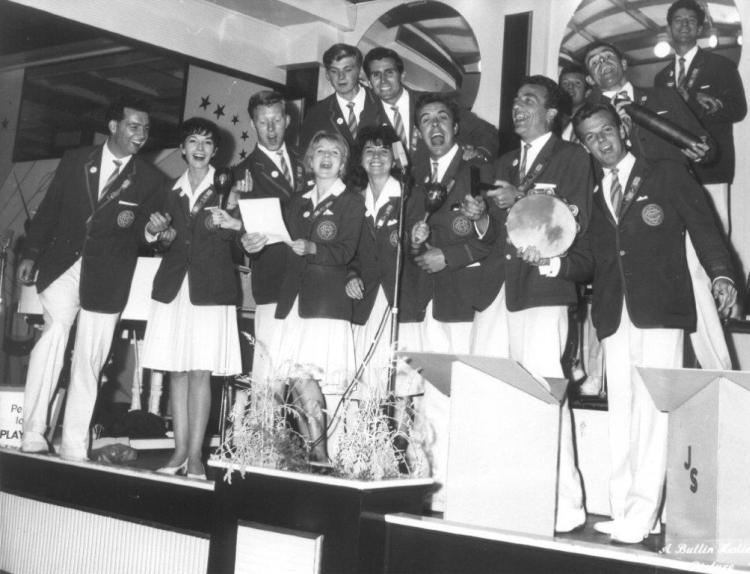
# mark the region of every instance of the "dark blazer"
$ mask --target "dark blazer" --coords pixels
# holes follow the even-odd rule
[[[573,304],[578,300],[574,283],[563,278],[541,276],[537,267],[528,264],[516,256],[516,248],[508,243],[505,226],[508,210],[501,210],[490,201],[491,224],[497,232],[493,257],[499,255],[504,258],[504,269],[506,289],[506,302],[508,310],[515,311],[542,306],[555,306]],[[582,146],[563,141],[553,134],[539,153],[532,165],[527,168],[527,174],[536,174],[534,184],[555,184],[557,195],[578,208],[577,221],[582,231],[587,227],[591,206],[591,192],[593,188],[593,176],[588,156]],[[518,172],[520,149],[505,154],[497,161],[495,177],[519,185]]]
[[[455,140],[462,146],[468,144],[486,149],[492,159],[497,156],[499,148],[498,130],[490,123],[480,118],[469,109],[459,106],[459,131]],[[416,91],[404,88],[409,97],[409,116],[408,121],[412,124],[412,137],[415,134],[416,118],[416,103],[419,97],[429,92]],[[426,146],[421,138],[411,137],[408,151],[412,156],[415,152],[426,159],[428,152]],[[386,103],[376,97],[381,107],[380,113],[383,125],[393,127],[385,110]]]
[[[195,305],[238,305],[240,300],[239,278],[232,259],[232,247],[237,237],[237,232],[218,228],[212,224],[210,208],[219,206],[219,196],[209,186],[210,194],[203,207],[191,214],[187,196],[181,196],[182,188],[174,189],[170,186],[164,197],[163,211],[172,217],[172,225],[177,232],[176,238],[164,254],[153,283],[152,299],[166,304],[174,300],[187,273],[189,287],[190,301]]]
[[[365,324],[369,318],[379,289],[382,285],[389,304],[393,304],[396,264],[396,255],[398,243],[398,222],[400,198],[393,197],[374,214],[368,214],[364,218],[356,253],[348,268],[348,280],[355,278],[361,279],[364,285],[364,295],[362,300],[354,300],[352,323]]]
[[[338,103],[335,92],[315,104],[306,114],[301,128],[299,146],[300,153],[304,154],[313,136],[319,131],[338,132],[345,138],[351,149],[356,141],[349,130],[347,121],[348,115],[348,110],[342,111]],[[358,121],[358,129],[365,126],[382,124],[381,109],[379,102],[370,89],[364,86],[359,86],[365,93],[365,100],[364,107]]]
[[[312,200],[301,195],[296,196],[287,204],[286,221],[292,239],[304,238],[314,242],[317,248],[316,255],[296,256],[288,246],[287,266],[277,304],[276,318],[286,318],[293,305],[295,298],[299,296],[299,314],[301,318],[330,318],[350,321],[352,317],[352,300],[346,295],[347,267],[355,255],[364,216],[364,201],[358,193],[347,190],[341,193],[325,210],[313,210]],[[319,206],[326,202],[325,198]]]
[[[36,261],[38,267],[37,290],[41,292],[60,276],[81,256],[82,264],[79,290],[82,309],[105,313],[119,313],[125,307],[137,259],[139,246],[145,242],[144,229],[150,214],[158,208],[165,178],[155,167],[138,156],[134,156],[122,170],[103,199],[98,201],[98,188],[102,146],[73,149],[63,156],[48,190],[31,223],[24,249],[23,257]]]
[[[244,179],[246,170],[250,171],[253,181],[253,188],[251,192],[240,197],[240,199],[252,199],[277,197],[280,201],[283,213],[288,201],[304,187],[305,175],[297,154],[287,147],[291,163],[290,169],[294,180],[294,190],[289,184],[275,164],[266,154],[257,148],[233,169],[236,180]],[[252,293],[257,304],[276,303],[286,267],[286,258],[289,250],[286,245],[279,243],[266,246],[262,251],[250,255]]]
[[[741,121],[747,113],[747,106],[743,85],[736,66],[732,61],[720,55],[699,48],[686,74],[687,81],[685,86],[689,95],[687,104],[716,142],[717,146],[717,157],[712,163],[699,163],[694,167],[701,182],[705,184],[718,183],[732,183],[735,169],[735,157],[733,133],[733,123]],[[669,64],[656,74],[654,84],[658,87],[675,88],[674,65],[674,57]],[[723,103],[722,108],[711,115],[697,102],[696,95],[699,91],[718,98]]]
[[[707,158],[702,161],[711,162],[717,153],[717,145],[695,115],[685,103],[675,90],[664,88],[643,88],[634,86],[634,102],[639,104],[657,113],[662,117],[675,123],[698,137],[706,136],[711,148]],[[630,136],[631,146],[633,153],[653,160],[658,159],[669,159],[687,165],[693,165],[677,146],[634,122]],[[595,87],[589,94],[588,99],[592,101],[598,101],[611,102]]]
[[[418,293],[417,305],[422,315],[429,301],[433,301],[433,315],[436,320],[444,322],[468,322],[473,320],[475,311],[484,309],[491,301],[482,300],[482,268],[479,262],[483,261],[492,248],[478,238],[474,224],[459,212],[461,201],[471,190],[470,167],[477,164],[480,168],[483,182],[491,181],[491,165],[474,161],[467,162],[463,160],[459,149],[441,181],[445,186],[452,186],[445,203],[429,219],[430,235],[428,242],[431,246],[442,250],[447,264],[445,269],[429,275],[422,271],[415,282]],[[415,223],[423,219],[425,213],[424,200],[425,196],[424,183],[429,180],[430,161],[421,161],[414,166],[414,187],[407,203],[406,234],[409,234]]]
[[[685,253],[685,229],[689,231],[701,263],[711,278],[734,276],[729,254],[713,218],[704,191],[683,165],[667,160],[652,162],[636,156],[636,162],[626,185],[620,220],[615,222],[603,197],[600,171],[590,224],[584,237],[561,262],[561,275],[577,280],[593,279],[593,297],[592,318],[598,337],[602,339],[614,333],[619,327],[624,297],[632,323],[640,328],[670,328],[694,330],[696,325],[695,303]]]

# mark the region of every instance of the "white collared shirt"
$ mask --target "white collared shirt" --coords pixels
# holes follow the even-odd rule
[[[623,200],[627,190],[627,185],[635,162],[635,158],[629,151],[626,154],[615,167],[618,169],[618,179],[622,188]],[[610,168],[604,168],[604,175],[602,183],[604,198],[607,205],[616,221],[618,218],[614,211],[611,200],[611,194],[612,180]]]
[[[132,157],[132,155],[130,155],[119,158],[113,155],[108,146],[108,141],[103,146],[101,161],[99,168],[98,197],[100,197],[105,185],[109,178],[116,168],[115,160],[122,162],[119,169],[121,173],[125,168]]]
[[[398,181],[390,175],[376,201],[370,185],[368,185],[364,192],[365,200],[366,214],[375,218],[382,207],[387,204],[390,199],[400,197],[401,195],[401,187]]]
[[[531,167],[542,149],[552,136],[552,132],[548,132],[529,142],[525,142],[521,141],[521,149],[519,157],[519,165],[522,160],[523,148],[524,143],[528,143],[532,146],[528,150],[525,165],[526,173],[530,172]]]
[[[318,199],[318,192],[317,185],[303,195],[303,198],[310,199],[313,205],[313,209],[330,196],[338,196],[346,190],[346,186],[341,179],[337,179],[327,191],[326,195]]]
[[[259,142],[257,142],[258,149],[266,155],[274,164],[278,169],[280,174],[283,174],[283,170],[281,166],[280,158],[278,152],[281,151],[287,164],[290,173],[292,178],[292,187],[293,187],[295,176],[292,169],[292,165],[286,145],[284,143],[278,151],[273,151],[265,147]]]
[[[676,84],[679,77],[679,61],[680,57],[684,58],[685,62],[685,73],[687,78],[688,70],[689,70],[693,60],[696,55],[698,50],[698,46],[696,45],[688,51],[685,55],[679,57],[679,54],[675,53],[674,70],[674,79]]]
[[[454,143],[453,147],[444,155],[437,159],[430,157],[430,174],[432,170],[432,163],[436,160],[438,164],[437,171],[437,175],[438,181],[442,181],[448,168],[459,150],[458,144]]]
[[[347,105],[350,101],[354,102],[354,112],[359,125],[361,115],[364,109],[365,101],[365,91],[360,85],[358,91],[353,100],[347,100],[343,98],[336,92],[336,99],[342,113],[344,120],[348,122],[349,110]]]
[[[210,165],[206,175],[195,190],[192,189],[189,180],[187,169],[175,183],[172,189],[175,190],[181,189],[180,197],[187,196],[189,201],[189,209],[192,210],[197,200],[207,188],[213,184],[215,168]]]
[[[410,94],[406,88],[402,88],[402,92],[395,104],[390,104],[384,101],[382,103],[391,126],[395,127],[394,118],[394,111],[392,110],[392,106],[396,106],[401,117],[406,141],[411,142],[411,134],[412,124],[410,116],[409,101]]]
[[[604,96],[612,101],[620,92],[625,91],[627,92],[627,94],[631,101],[635,101],[633,85],[627,80],[623,86],[615,90],[601,92]]]

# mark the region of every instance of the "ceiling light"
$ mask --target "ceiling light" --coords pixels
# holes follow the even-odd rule
[[[668,41],[664,39],[660,39],[654,47],[653,50],[655,56],[661,59],[667,57],[671,51],[671,47]]]

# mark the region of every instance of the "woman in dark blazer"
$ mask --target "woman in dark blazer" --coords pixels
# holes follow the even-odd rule
[[[351,328],[352,301],[346,294],[347,266],[353,258],[357,247],[364,215],[364,204],[361,195],[348,189],[343,181],[349,153],[348,145],[341,135],[331,132],[319,132],[313,136],[304,157],[304,166],[314,179],[314,187],[307,193],[294,197],[287,206],[286,221],[292,239],[286,272],[277,304],[276,318],[285,320],[280,348],[282,355],[276,361],[280,375],[288,379],[292,398],[299,403],[304,414],[302,430],[309,442],[311,459],[322,462],[327,460],[323,394],[341,395],[354,370],[354,346]]]
[[[241,373],[241,365],[236,310],[240,295],[238,280],[231,256],[232,245],[236,242],[237,231],[220,228],[222,212],[218,210],[219,198],[213,187],[214,169],[210,162],[216,152],[219,136],[217,127],[211,122],[202,118],[191,118],[183,123],[180,149],[188,165],[187,170],[165,195],[165,202],[162,212],[171,222],[170,234],[157,238],[169,244],[154,280],[152,295],[153,301],[145,335],[143,367],[170,372],[170,403],[173,419],[175,450],[168,462],[159,472],[170,474],[186,474],[192,478],[205,478],[202,456],[202,447],[210,409],[210,375],[225,376]]]

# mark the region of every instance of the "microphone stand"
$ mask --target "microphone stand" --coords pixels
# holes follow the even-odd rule
[[[390,430],[395,432],[399,427],[399,423],[395,418],[396,387],[397,369],[396,344],[398,340],[399,326],[398,319],[399,315],[400,293],[403,263],[403,249],[405,221],[405,206],[409,193],[409,178],[405,162],[401,162],[401,175],[400,179],[401,191],[397,232],[398,238],[396,249],[395,276],[394,281],[393,302],[391,308],[391,325],[389,345],[390,353],[389,361],[387,395],[385,410]],[[394,447],[400,459],[400,465],[403,469],[405,463],[402,456],[407,447],[396,444],[398,438],[394,436]]]

